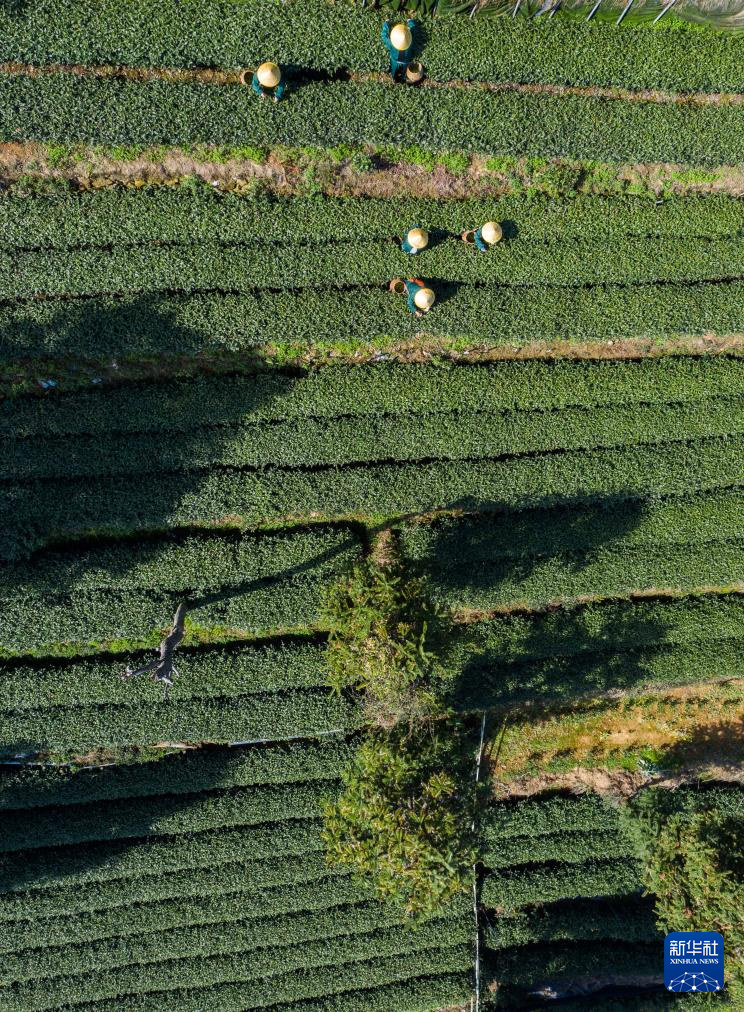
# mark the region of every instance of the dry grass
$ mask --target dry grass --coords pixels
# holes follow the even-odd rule
[[[544,193],[552,197],[576,193],[660,196],[708,193],[744,195],[744,166],[720,166],[704,170],[670,163],[612,165],[559,159],[501,158],[494,160],[485,155],[468,156],[457,169],[449,167],[448,156],[411,149],[379,149],[364,144],[353,149],[354,155],[338,150],[274,148],[254,154],[251,150],[199,145],[182,148],[147,147],[127,149],[83,145],[49,145],[15,142],[0,144],[0,183],[8,185],[21,178],[64,180],[79,188],[101,188],[112,185],[139,186],[149,184],[175,185],[187,177],[195,177],[226,190],[242,192],[258,183],[268,191],[284,195],[307,192],[306,170],[311,169],[313,190],[336,196],[448,198],[488,198],[516,192]]]
[[[498,792],[516,780],[543,775],[563,775],[579,768],[627,771],[632,773],[655,768],[671,771],[703,765],[724,767],[744,763],[744,680],[736,679],[721,683],[689,686],[611,700],[588,700],[569,711],[547,711],[510,715],[498,751],[490,760],[492,779]]]

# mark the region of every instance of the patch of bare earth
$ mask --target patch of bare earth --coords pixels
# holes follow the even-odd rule
[[[723,166],[696,173],[679,164],[649,164],[591,167],[561,159],[551,159],[537,167],[528,159],[510,159],[504,168],[495,168],[486,155],[471,155],[468,167],[453,172],[432,155],[433,165],[412,164],[389,153],[384,157],[368,146],[359,149],[373,167],[359,167],[355,158],[335,158],[321,151],[313,154],[282,148],[271,149],[264,160],[257,161],[205,145],[190,150],[150,148],[126,158],[101,148],[75,145],[74,156],[60,158],[57,151],[51,159],[47,146],[31,143],[0,143],[0,185],[11,185],[22,177],[60,180],[82,189],[100,188],[111,185],[173,185],[190,176],[227,190],[238,190],[258,183],[268,191],[283,195],[302,194],[308,189],[303,173],[310,164],[316,169],[313,185],[330,196],[347,197],[454,199],[498,197],[525,189],[557,198],[568,193],[613,194],[643,190],[650,196],[716,193],[744,196],[744,166]]]
[[[497,800],[526,798],[551,790],[569,791],[576,794],[591,792],[620,799],[631,797],[640,787],[649,782],[649,778],[639,772],[611,769],[596,769],[579,768],[563,773],[548,773],[518,778],[505,785],[495,781],[493,792]]]
[[[393,532],[388,526],[375,536],[372,546],[371,555],[372,562],[381,568],[387,568],[394,564],[399,558],[399,553],[397,549]]]
[[[643,788],[649,786],[672,789],[687,785],[713,782],[737,784],[744,784],[744,763],[723,765],[717,764],[703,764],[686,768],[672,774],[650,774],[614,769],[592,768],[579,768],[561,773],[549,773],[519,778],[507,784],[494,783],[494,797],[498,800],[515,800],[528,798],[546,791],[560,790],[578,794],[592,792],[617,800],[630,798]]]

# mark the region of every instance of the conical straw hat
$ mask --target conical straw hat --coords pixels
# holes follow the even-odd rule
[[[279,67],[275,64],[271,62],[265,62],[258,67],[257,74],[259,82],[263,87],[270,88],[276,87],[279,83],[281,78],[281,73]]]
[[[392,29],[390,33],[390,39],[393,45],[397,50],[402,51],[408,49],[412,41],[412,35],[410,30],[406,24],[396,24]]]
[[[501,225],[496,222],[489,221],[482,226],[481,233],[482,237],[487,243],[492,244],[499,241],[502,238],[503,232]]]
[[[414,304],[420,309],[425,311],[431,308],[435,300],[435,293],[429,288],[421,288],[414,294]]]

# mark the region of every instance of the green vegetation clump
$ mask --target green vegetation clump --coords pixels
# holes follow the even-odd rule
[[[234,72],[239,67],[256,67],[269,53],[280,64],[333,72],[343,68],[358,72],[382,72],[388,68],[387,54],[379,39],[383,13],[346,2],[343,7],[320,0],[303,0],[303,4],[273,5],[261,0],[245,0],[227,6],[217,0],[204,0],[188,10],[187,31],[183,28],[183,12],[175,0],[159,0],[156,17],[145,0],[101,0],[82,11],[76,0],[60,0],[52,6],[42,0],[25,0],[21,18],[11,4],[0,12],[0,60],[44,64],[92,63],[152,67],[221,67]],[[666,17],[659,25],[662,31],[627,28],[633,17],[631,9],[621,31],[606,25],[577,23],[564,18],[497,18],[439,17],[427,24],[422,57],[428,78],[439,81],[513,81],[533,83],[619,86],[625,88],[655,88],[683,91],[741,91],[744,80],[738,35],[710,31],[668,30]],[[431,0],[416,0],[404,5],[396,1],[393,7],[414,7],[419,18],[431,11]],[[624,7],[618,2],[611,7],[615,19]],[[463,11],[470,12],[473,3],[461,3]],[[524,3],[522,11],[538,7]]]
[[[438,911],[466,887],[477,855],[473,829],[475,790],[472,760],[457,739],[457,727],[422,726],[385,734],[377,733],[365,739],[347,770],[342,775],[343,789],[337,800],[326,807],[324,836],[329,860],[352,867],[358,876],[372,881],[379,897],[403,905],[407,915],[415,920]]]
[[[642,852],[645,864],[644,883],[654,897],[657,921],[661,931],[718,931],[725,938],[727,989],[737,1008],[744,1006],[744,825],[742,816],[709,808],[701,811],[668,812],[646,820],[642,830]]]
[[[272,103],[260,103],[242,86],[206,87],[199,81],[110,80],[61,72],[36,76],[6,75],[0,82],[0,137],[13,138],[21,134],[32,141],[55,143],[79,141],[109,145],[168,145],[205,144],[232,147],[247,143],[258,148],[282,144],[304,147],[323,147],[362,143],[384,146],[398,144],[401,121],[417,124],[417,144],[423,151],[546,157],[626,163],[686,162],[692,166],[709,167],[744,162],[744,108],[738,103],[726,104],[628,101],[578,94],[526,93],[518,90],[501,92],[496,103],[488,90],[454,88],[400,89],[376,82],[337,81],[307,83],[287,100],[279,117]]]
[[[442,708],[437,696],[438,665],[430,643],[443,616],[429,603],[423,580],[407,577],[399,564],[379,565],[366,560],[354,568],[349,576],[332,585],[328,595],[324,619],[329,628],[327,663],[329,683],[338,692],[350,690],[362,699],[368,718],[380,726],[391,726],[401,720],[419,720],[437,714]]]

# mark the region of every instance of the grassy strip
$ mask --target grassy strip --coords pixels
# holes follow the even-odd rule
[[[271,696],[242,695],[226,696],[202,700],[163,703],[155,701],[148,689],[141,685],[133,689],[129,704],[89,706],[69,705],[0,714],[0,741],[28,743],[36,750],[46,747],[77,750],[129,744],[148,745],[161,740],[195,742],[209,741],[221,743],[239,740],[273,740],[294,737],[311,737],[340,728],[352,729],[359,725],[360,718],[354,705],[333,695],[330,689],[322,691],[299,691]]]
[[[316,624],[327,586],[360,557],[359,542],[346,531],[313,530],[282,535],[250,536],[211,535],[177,541],[167,538],[122,542],[99,549],[96,545],[47,554],[25,567],[0,566],[0,594],[4,616],[0,639],[5,650],[29,651],[64,642],[87,643],[157,639],[183,597],[190,599],[189,624],[255,632],[276,628],[300,628]]]
[[[664,770],[688,769],[739,761],[743,751],[738,730],[744,717],[744,680],[732,680],[624,697],[614,700],[590,700],[568,711],[512,714],[503,736],[499,736],[499,764],[493,775],[502,785],[524,776],[566,772],[578,767],[646,771],[650,763]]]
[[[461,459],[628,445],[732,435],[744,430],[744,398],[715,398],[688,405],[641,405],[622,407],[564,409],[549,415],[543,412],[408,415],[371,418],[361,428],[356,417],[244,427],[237,430],[191,430],[175,446],[169,434],[131,434],[51,438],[30,443],[25,440],[10,445],[0,467],[0,479],[15,481],[43,478],[96,477],[159,474],[165,470],[202,471],[218,466],[240,468],[337,466],[390,460]],[[343,540],[339,537],[309,555],[329,553],[335,565],[326,567],[332,572],[341,569],[334,557]],[[322,535],[307,539],[320,547]]]
[[[44,437],[122,433],[182,433],[198,428],[230,428],[249,424],[295,422],[308,425],[315,420],[351,415],[370,424],[376,416],[455,412],[520,411],[666,403],[687,404],[715,397],[737,397],[744,391],[744,363],[738,358],[668,357],[627,361],[586,361],[536,360],[431,366],[391,363],[307,371],[298,375],[272,370],[250,375],[197,375],[186,380],[171,377],[123,383],[107,383],[96,388],[12,397],[0,402],[0,431],[10,440]],[[258,552],[261,542],[257,542],[251,552]]]
[[[659,963],[659,943],[649,945],[648,941],[626,942],[617,940],[610,946],[599,946],[591,942],[559,943],[552,945],[540,945],[508,951],[502,950],[490,961],[486,976],[516,987],[535,987],[542,982],[591,978],[601,974],[624,976],[636,981],[639,976],[662,978]]]
[[[359,198],[318,198],[240,195],[205,185],[187,189],[162,186],[57,192],[43,196],[15,195],[12,190],[0,196],[0,249],[31,248],[48,252],[89,245],[106,247],[127,244],[176,243],[224,243],[245,244],[367,242],[399,236],[416,221],[426,226],[437,241],[447,233],[456,236],[475,224],[491,219],[507,222],[507,237],[540,255],[539,243],[566,251],[568,241],[590,241],[598,245],[630,239],[723,239],[736,237],[744,228],[744,201],[714,194],[703,197],[682,197],[656,202],[647,198],[582,196],[566,200],[535,196],[494,196],[488,199]],[[421,262],[427,263],[435,245]]]
[[[65,302],[46,300],[0,306],[0,361],[60,355],[84,357],[185,354],[219,350],[232,352],[271,348],[279,341],[284,349],[299,345],[352,351],[357,344],[367,349],[370,342],[390,343],[389,334],[398,342],[422,334],[422,324],[407,311],[405,300],[384,290],[361,289],[350,291],[261,292],[243,295],[225,294],[106,296]],[[656,286],[603,286],[571,289],[452,286],[436,285],[440,299],[423,323],[423,332],[433,338],[449,338],[495,346],[535,342],[591,342],[639,336],[653,340],[683,336],[739,333],[744,305],[744,281],[723,283],[671,284]]]
[[[238,893],[255,893],[259,899],[266,889],[304,887],[314,883],[324,886],[322,881],[347,872],[330,869],[323,853],[317,850],[299,854],[278,853],[268,859],[235,861],[206,868],[191,868],[180,872],[143,875],[84,885],[63,885],[44,889],[5,894],[0,905],[0,921],[33,921],[40,918],[90,914],[140,904]],[[276,826],[276,838],[297,827],[297,832],[306,836],[306,826],[293,821],[283,827]],[[255,829],[242,830],[245,839],[258,835]],[[321,847],[319,827],[315,825],[315,846]],[[59,881],[64,883],[64,876],[60,875]],[[155,872],[156,861],[150,871]]]
[[[135,839],[79,844],[74,847],[51,847],[18,853],[0,854],[0,903],[7,914],[3,919],[22,919],[24,898],[31,896],[29,903],[47,901],[56,910],[59,902],[64,910],[68,889],[90,899],[81,900],[84,910],[108,905],[108,901],[99,904],[97,890],[117,890],[116,882],[125,878],[142,893],[141,898],[158,898],[170,896],[170,881],[181,882],[196,872],[236,862],[247,865],[247,872],[261,885],[266,867],[251,868],[251,862],[272,861],[275,857],[287,862],[288,875],[286,882],[296,881],[296,871],[291,868],[290,856],[303,858],[322,849],[319,820],[312,819],[249,827],[241,826],[188,833],[188,848],[177,846],[178,838],[169,837],[140,840]],[[180,894],[177,886],[173,895]]]
[[[296,914],[371,899],[370,892],[347,876],[332,876],[327,879],[270,888],[257,892],[249,888],[229,893],[117,906],[108,910],[88,911],[83,918],[78,915],[60,915],[33,921],[8,922],[0,926],[0,951],[17,953],[36,948],[89,943],[100,939],[116,939],[158,931],[166,931],[190,925],[222,924],[244,919],[249,911],[262,921],[270,915]],[[246,904],[255,904],[246,911]]]
[[[485,926],[484,943],[489,950],[498,950],[540,942],[583,940],[618,940],[631,942],[658,941],[660,935],[654,921],[653,904],[649,899],[629,897],[620,901],[616,899],[610,902],[588,900],[554,904],[516,912],[511,915],[494,918]]]
[[[340,20],[334,6],[319,0],[290,4],[280,10],[264,0],[246,0],[235,6],[211,0],[185,12],[174,0],[160,0],[155,8],[141,1],[126,5],[110,0],[89,11],[75,0],[52,5],[43,0],[26,4],[21,18],[10,9],[0,18],[0,60],[34,63],[111,63],[115,65],[193,67],[258,65],[268,54],[280,63],[329,71],[345,68],[361,71],[387,71],[389,62],[380,41],[381,15],[348,7]],[[481,18],[475,33],[465,19],[453,17],[427,23],[418,44],[429,76],[435,79],[509,80],[552,83],[615,84],[626,87],[690,90],[744,90],[744,82],[735,33],[680,30],[657,32],[641,27],[614,32],[611,25],[555,20],[548,25],[521,19],[508,22]]]
[[[489,850],[499,847],[501,838],[523,837],[539,837],[563,831],[618,831],[618,812],[598,795],[587,794],[578,797],[561,795],[545,798],[534,798],[515,802],[492,805],[483,820],[484,837]]]
[[[236,649],[207,648],[180,651],[178,660],[179,678],[173,690],[173,702],[245,695],[254,696],[257,708],[261,707],[261,696],[294,690],[306,691],[310,700],[313,689],[321,689],[324,684],[322,642],[275,641],[258,647],[241,645]],[[35,710],[46,707],[54,708],[72,699],[79,706],[101,703],[126,705],[156,703],[162,698],[162,688],[144,679],[133,684],[123,682],[119,676],[131,657],[113,659],[105,656],[69,661],[65,659],[17,661],[8,661],[0,666],[2,673],[2,705],[9,711]],[[130,660],[137,666],[150,658],[151,652]],[[280,705],[269,698],[262,702],[270,707]]]
[[[167,967],[150,966],[174,959],[183,960],[174,969],[176,973],[194,959],[232,953],[240,954],[239,958],[249,952],[258,960],[271,958],[280,946],[287,955],[287,963],[304,958],[299,954],[289,956],[288,947],[309,945],[312,952],[325,941],[333,951],[346,939],[353,947],[364,944],[363,935],[374,931],[383,942],[388,938],[400,938],[401,911],[374,901],[319,911],[273,917],[265,920],[231,921],[227,931],[225,923],[184,928],[165,936],[159,932],[128,940],[110,940],[86,945],[32,951],[4,957],[4,983],[29,981],[28,989],[13,988],[15,1001],[24,991],[32,1003],[42,983],[38,978],[50,978],[52,992],[71,982],[64,977],[93,973],[124,967],[133,967],[111,975],[121,985],[136,969],[145,976],[150,972],[159,973]],[[423,946],[434,937],[434,932],[453,932],[458,941],[468,938],[465,918],[446,914],[433,925],[426,925],[422,935],[412,937]]]
[[[737,438],[650,446],[543,454],[496,461],[439,462],[293,471],[274,469],[254,473],[216,469],[208,475],[165,474],[147,488],[147,496],[127,478],[97,479],[81,484],[75,481],[32,482],[5,490],[6,525],[0,537],[0,558],[13,559],[48,541],[50,536],[69,537],[87,530],[119,531],[158,527],[166,517],[170,524],[214,523],[227,516],[240,517],[246,524],[295,516],[381,516],[463,506],[475,509],[515,509],[556,504],[580,495],[587,500],[622,500],[640,496],[686,494],[735,486],[744,480],[744,466]]]
[[[314,1010],[330,1012],[388,1012],[391,1007],[404,1008],[412,1001],[418,1002],[418,995],[444,995],[460,1001],[469,994],[469,983],[472,945],[461,945],[448,948],[428,949],[409,955],[374,958],[348,964],[332,972],[328,965],[299,973],[295,971],[252,982],[249,995],[237,970],[224,984],[167,991],[168,998],[180,1012],[202,1012],[206,1006],[213,1012],[238,1012],[247,1008],[286,1007],[307,1012]],[[89,1005],[73,1005],[77,1012],[151,1012],[154,1002],[163,1001],[152,992],[141,995],[127,995]],[[403,1004],[393,1006],[388,1004],[392,997]],[[435,980],[435,976],[441,977],[441,985]],[[382,987],[378,995],[374,988]]]
[[[552,861],[571,864],[614,857],[625,857],[633,855],[634,849],[631,841],[615,830],[584,832],[559,832],[539,837],[527,836],[504,839],[500,838],[482,854],[482,862],[493,870],[539,862]]]
[[[4,815],[4,832],[0,847],[5,852],[38,847],[84,843],[101,840],[173,835],[226,826],[259,824],[286,819],[304,819],[318,816],[323,799],[335,796],[337,789],[336,776],[328,771],[325,779],[309,782],[212,789],[208,791],[140,798],[118,798],[94,803],[36,809],[32,821],[23,810],[11,810]]]
[[[186,794],[210,789],[304,782],[334,778],[355,752],[354,743],[332,738],[321,741],[283,743],[264,748],[208,749],[170,755],[156,761],[94,769],[74,770],[32,767],[4,768],[0,773],[0,809],[28,809],[52,805],[56,807],[128,798]]]
[[[482,900],[489,907],[511,909],[529,904],[550,902],[561,899],[602,896],[619,896],[641,890],[641,864],[635,859],[615,859],[603,862],[598,860],[576,865],[542,865],[516,872],[493,872],[485,879],[482,892]]]
[[[383,286],[391,279],[412,272],[411,257],[389,239],[374,242],[352,241],[341,244],[273,246],[270,258],[263,247],[228,247],[210,240],[191,246],[121,248],[0,254],[0,283],[4,299],[26,299],[40,296],[87,295],[218,290],[247,293],[255,289],[303,289],[311,287]],[[615,239],[609,244],[571,239],[565,244],[539,244],[515,240],[484,257],[457,238],[444,239],[418,257],[415,273],[425,272],[436,287],[444,283],[519,286],[553,285],[570,287],[611,283],[640,284],[721,280],[744,275],[744,257],[741,238],[712,239],[656,238]]]

